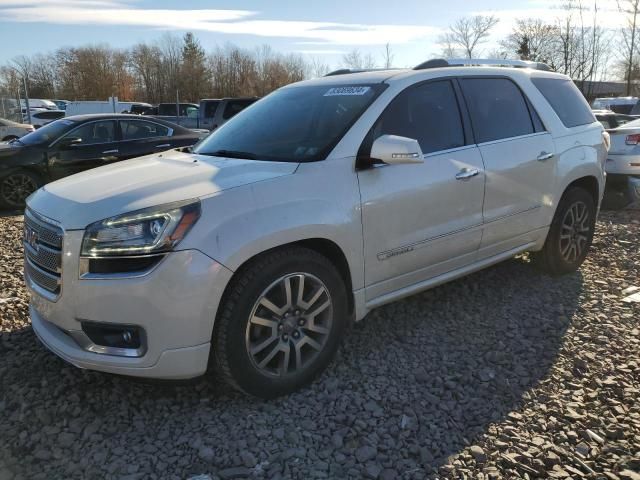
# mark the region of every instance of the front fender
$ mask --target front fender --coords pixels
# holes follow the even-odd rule
[[[317,238],[332,241],[342,250],[350,269],[352,286],[354,290],[364,287],[363,252],[359,192],[355,173],[342,168],[340,174],[335,173],[329,160],[301,166],[295,174],[228,190],[202,201],[202,216],[180,247],[187,249],[192,248],[200,250],[230,270],[235,271],[248,260],[267,250],[298,241]]]

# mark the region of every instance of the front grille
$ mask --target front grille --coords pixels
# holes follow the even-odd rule
[[[61,261],[62,257],[63,230],[49,220],[30,210],[26,210],[24,218],[24,236],[23,241],[25,256],[25,269],[28,277],[34,284],[57,296],[60,292],[62,269]]]

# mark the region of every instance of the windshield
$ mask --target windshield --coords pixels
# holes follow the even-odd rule
[[[193,152],[199,154],[282,161],[300,162],[324,159],[341,138],[384,88],[384,83],[374,85],[308,86],[285,88],[277,91],[252,105],[235,116],[196,147]]]
[[[26,145],[34,145],[44,143],[49,143],[56,139],[64,133],[72,128],[77,123],[73,121],[64,119],[61,119],[50,123],[22,137],[18,141]]]

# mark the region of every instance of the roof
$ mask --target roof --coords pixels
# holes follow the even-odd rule
[[[411,69],[371,70],[354,73],[336,74],[296,83],[291,86],[351,85],[384,83],[389,83],[403,80],[410,77],[415,77],[427,79],[448,76],[463,76],[480,74],[487,75],[531,76],[569,79],[565,75],[553,72],[527,68],[517,68],[497,66],[444,66],[417,70]]]
[[[96,114],[87,114],[63,117],[58,120],[69,120],[75,122],[83,122],[92,120],[103,119],[107,120],[110,119],[118,120],[123,119],[130,119],[146,121],[150,121],[164,125],[175,130],[181,129],[191,133],[191,129],[166,120],[157,118],[154,116],[144,116],[133,114],[103,113]]]

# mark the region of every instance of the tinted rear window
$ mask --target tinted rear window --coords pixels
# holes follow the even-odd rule
[[[473,78],[471,79],[463,79],[461,83],[472,121],[474,132],[478,143],[516,137],[534,133],[535,129],[527,103],[520,90],[511,80],[500,78]]]
[[[595,118],[587,102],[580,91],[571,80],[567,79],[541,78],[532,78],[532,81],[552,107],[566,128],[593,123]]]

